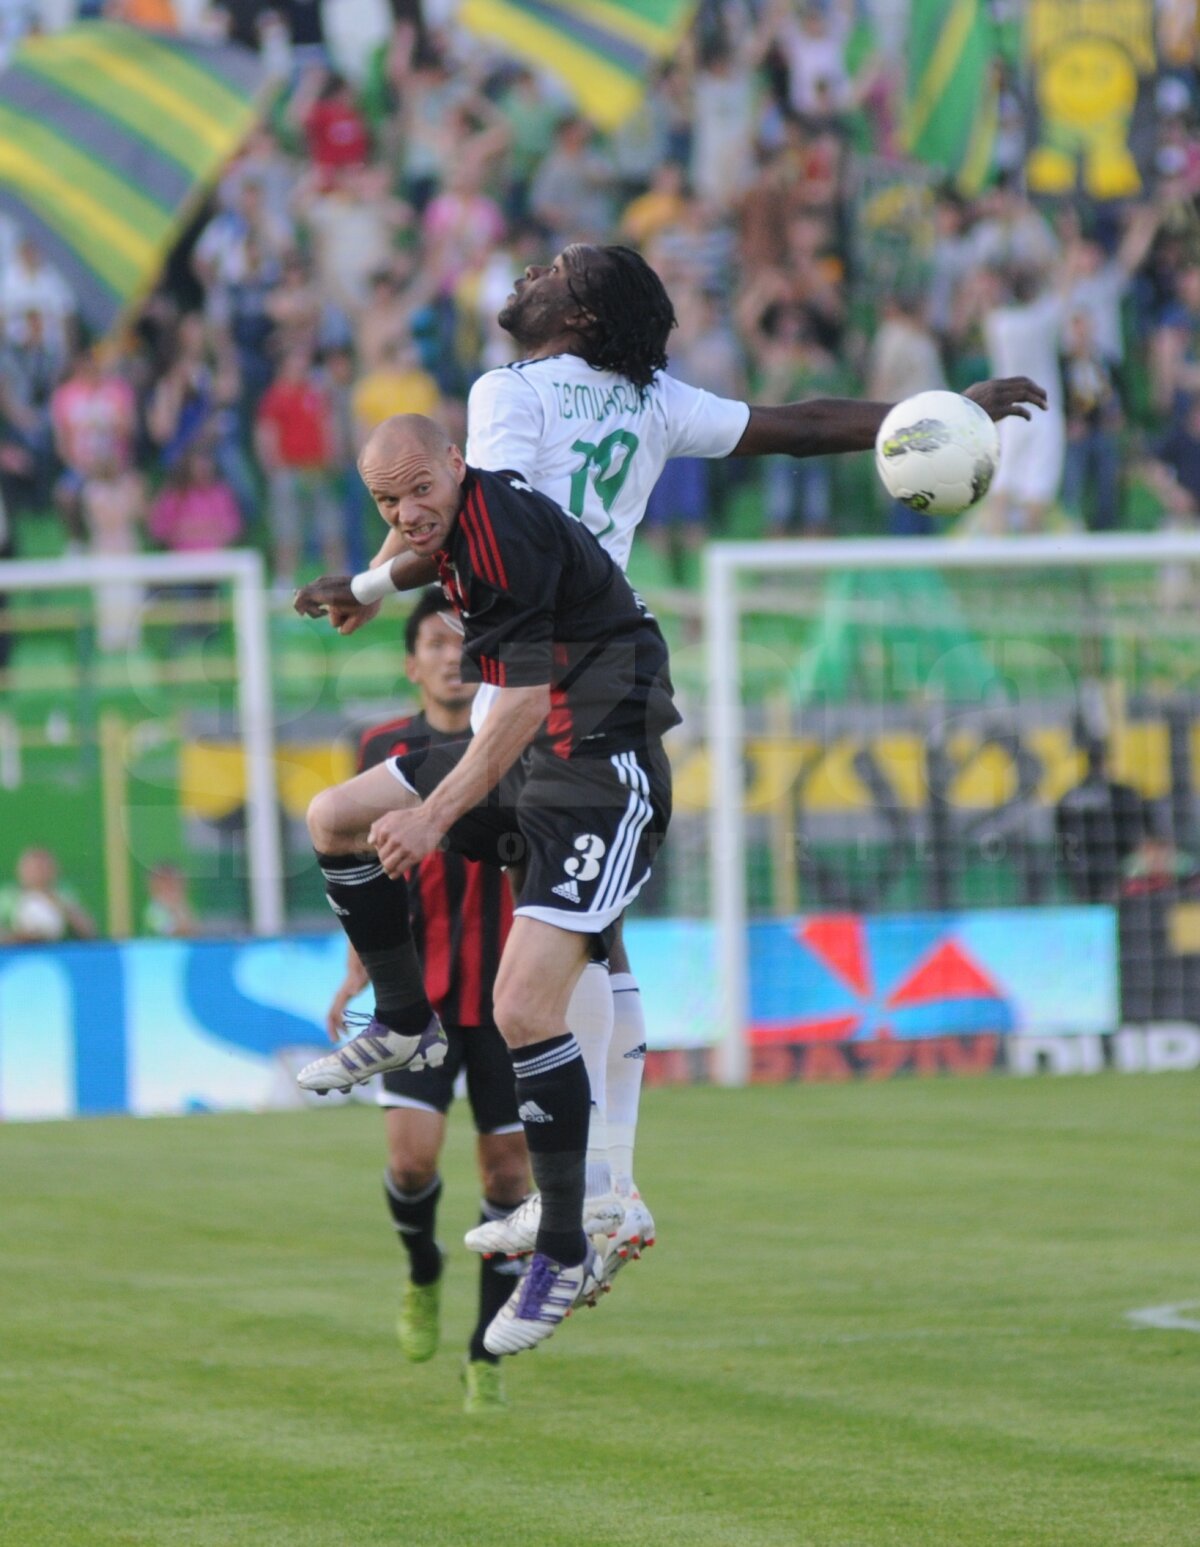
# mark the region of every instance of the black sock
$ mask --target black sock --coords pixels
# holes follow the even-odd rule
[[[510,1261],[501,1255],[480,1259],[479,1304],[478,1320],[469,1344],[469,1360],[499,1363],[499,1357],[486,1350],[483,1340],[487,1327],[511,1295],[517,1284],[522,1268],[521,1261]],[[481,1201],[480,1224],[507,1217],[517,1205],[502,1204],[486,1198]]]
[[[425,992],[420,965],[411,935],[407,881],[389,878],[374,853],[335,855],[316,853],[325,883],[327,896],[348,937],[360,957],[374,987],[377,1019],[393,1030],[409,1035],[424,1032],[434,1014]]]
[[[511,1051],[519,1113],[524,1126],[533,1175],[543,1202],[536,1249],[564,1266],[572,1266],[584,1261],[588,1246],[582,1225],[591,1088],[575,1036],[568,1033]]]
[[[409,1255],[411,1281],[418,1285],[427,1285],[436,1281],[442,1273],[442,1256],[435,1239],[436,1213],[442,1189],[440,1175],[417,1194],[406,1194],[397,1187],[389,1170],[384,1172],[385,1198],[400,1240]]]

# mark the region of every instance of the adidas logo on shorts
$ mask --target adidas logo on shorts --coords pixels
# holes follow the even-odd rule
[[[552,888],[552,893],[578,905],[581,900],[576,880],[572,879]]]

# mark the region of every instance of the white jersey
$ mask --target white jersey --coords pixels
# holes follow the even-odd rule
[[[518,363],[486,373],[472,387],[468,401],[467,463],[487,471],[513,471],[586,525],[623,570],[627,566],[635,530],[642,519],[650,495],[669,457],[721,458],[730,454],[746,430],[750,411],[746,403],[717,397],[660,372],[644,394],[618,374],[593,368],[578,356],[566,354]]]
[[[485,471],[519,473],[532,487],[556,501],[567,513],[583,522],[623,571],[627,566],[635,530],[642,520],[651,493],[669,457],[719,458],[729,455],[743,435],[751,413],[746,403],[719,398],[660,372],[644,394],[617,373],[597,370],[575,355],[565,354],[494,369],[477,380],[469,393],[466,461]],[[472,730],[478,733],[499,689],[481,685],[472,706]]]

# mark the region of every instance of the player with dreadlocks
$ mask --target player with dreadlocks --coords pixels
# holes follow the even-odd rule
[[[667,373],[667,345],[676,314],[659,277],[640,255],[627,247],[570,245],[547,266],[527,267],[497,318],[522,351],[523,359],[481,376],[469,393],[466,459],[473,467],[515,473],[586,526],[623,569],[651,492],[668,458],[784,454],[798,457],[869,449],[890,405],[837,399],[754,407],[687,386]],[[567,1019],[585,1055],[595,1115],[588,1156],[587,1194],[594,1201],[613,1187],[625,1204],[624,1223],[606,1249],[607,1278],[654,1233],[654,1224],[632,1181],[632,1152],[646,1039],[639,994],[618,935],[610,960],[611,976],[590,968],[579,985]],[[297,593],[296,610],[314,617],[328,612],[333,625],[349,633],[373,616],[388,586],[406,590],[435,578],[428,561],[385,544],[383,574],[324,578]],[[536,1196],[507,1218],[472,1231],[467,1242],[480,1251],[518,1253],[532,1250],[539,1215]],[[977,384],[967,393],[995,419],[1031,416],[1025,404],[1045,407],[1043,389],[1022,377]],[[477,729],[496,691],[484,685],[476,697],[472,721]],[[580,827],[580,865],[592,865],[592,838]],[[564,874],[561,896],[570,899],[572,875]]]

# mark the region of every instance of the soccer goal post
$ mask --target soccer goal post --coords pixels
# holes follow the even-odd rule
[[[213,687],[213,676],[199,643],[186,634],[207,617],[232,630],[232,656],[220,671],[220,688],[233,696],[240,761],[234,778],[244,785],[245,879],[250,926],[257,935],[277,934],[284,928],[284,883],[275,762],[275,733],[263,560],[255,550],[231,550],[211,553],[70,557],[48,561],[18,560],[0,562],[0,595],[6,603],[0,623],[17,648],[3,674],[10,704],[23,694],[35,702],[59,692],[71,701],[124,691],[150,728],[160,708],[159,690],[164,682],[189,708]],[[99,760],[111,902],[116,867],[112,852],[121,834],[107,818],[108,807],[120,802],[121,762],[126,750],[120,716],[99,711],[96,732],[78,746],[82,761],[93,753]],[[55,642],[72,641],[75,658],[66,670],[53,661],[21,667],[21,642],[52,626],[56,628]],[[85,606],[62,605],[48,593],[87,593]],[[143,638],[153,627],[162,637],[158,655],[150,657]]]
[[[1200,902],[1160,918],[1157,900],[1186,901],[1192,885],[1189,861],[1200,849],[1200,533],[992,538],[780,541],[712,544],[704,553],[711,912],[717,932],[719,1078],[734,1086],[749,1079],[756,1046],[787,1038],[922,1037],[922,1026],[971,1031],[986,993],[984,969],[959,960],[961,1024],[953,1018],[954,995],[914,969],[902,984],[860,954],[872,920],[903,920],[916,941],[925,922],[980,910],[998,930],[1051,923],[1053,909],[1120,910],[1120,1006],[1093,1015],[1198,1019],[1200,986]],[[789,977],[778,951],[757,948],[755,930],[771,919],[817,944]],[[1043,1012],[1005,1003],[1006,1029],[1029,1030],[1019,1019],[1069,1015],[1069,990],[1047,994]],[[1119,805],[1124,789],[1135,814],[1095,818],[1093,795],[1102,783]],[[1070,977],[1070,960],[1028,958],[1032,975]],[[829,920],[848,921],[832,945]]]

